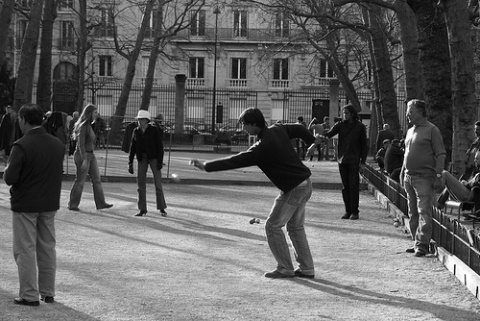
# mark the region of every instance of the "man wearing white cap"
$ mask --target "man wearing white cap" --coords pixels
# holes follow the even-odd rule
[[[139,110],[137,117],[138,127],[134,129],[131,142],[129,158],[129,173],[134,174],[133,163],[135,155],[138,163],[137,172],[138,198],[138,206],[139,212],[134,216],[141,216],[146,215],[147,211],[146,194],[146,184],[148,165],[151,168],[154,178],[156,193],[156,198],[157,208],[160,212],[162,216],[168,216],[165,210],[167,206],[165,200],[161,180],[161,171],[163,163],[164,149],[160,131],[154,126],[150,125],[151,116],[149,112],[145,110]]]

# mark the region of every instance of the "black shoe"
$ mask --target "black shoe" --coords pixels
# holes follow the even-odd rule
[[[46,296],[44,297],[43,297],[40,299],[46,303],[54,303],[54,297],[52,296]]]
[[[143,216],[147,214],[147,211],[145,210],[141,210],[136,214],[134,215],[137,216]]]
[[[22,298],[18,297],[20,298],[15,298],[14,301],[15,304],[29,306],[39,306],[40,304],[40,302],[38,301],[27,301]]]
[[[71,211],[80,211],[78,207],[69,207],[67,208]]]
[[[358,220],[359,218],[359,214],[358,213],[356,214],[352,214],[350,217],[351,220]]]
[[[114,206],[112,205],[114,204],[106,204],[100,207],[97,207],[98,210],[104,209],[108,209]]]
[[[408,253],[415,253],[415,249],[413,248],[408,248],[408,250],[407,248],[405,252]]]
[[[161,216],[166,217],[167,216],[167,212],[164,210],[160,210]]]
[[[307,278],[313,279],[314,278],[314,274],[305,274],[300,270],[298,269],[294,271],[296,277]]]
[[[284,274],[279,272],[280,271],[275,270],[274,271],[268,272],[267,272],[263,275],[267,278],[293,278],[295,275]]]
[[[345,214],[340,218],[343,219],[350,219],[351,214],[345,213],[347,214]]]

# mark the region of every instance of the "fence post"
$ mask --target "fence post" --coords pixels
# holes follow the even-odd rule
[[[187,77],[183,74],[177,74],[175,77],[176,85],[175,108],[175,128],[174,130],[175,134],[183,134],[184,128],[184,116],[185,110],[184,106],[186,87],[186,81]]]

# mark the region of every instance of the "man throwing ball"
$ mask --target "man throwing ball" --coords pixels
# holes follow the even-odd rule
[[[227,170],[257,165],[280,191],[265,223],[265,228],[268,244],[277,262],[277,268],[270,272],[265,273],[266,278],[288,278],[296,276],[307,278],[314,278],[314,265],[304,227],[305,213],[305,206],[312,193],[312,185],[310,180],[311,172],[301,161],[291,143],[291,139],[299,138],[306,142],[308,147],[316,140],[304,125],[298,124],[277,124],[267,127],[263,114],[259,109],[251,107],[245,110],[239,117],[239,121],[250,135],[257,135],[258,141],[246,151],[229,157],[203,162],[193,159],[190,164],[208,172]],[[295,250],[295,258],[299,265],[298,269],[294,270],[285,235],[282,229],[285,225],[292,243]]]

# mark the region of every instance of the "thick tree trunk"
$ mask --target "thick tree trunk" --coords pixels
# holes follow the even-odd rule
[[[417,19],[420,55],[423,76],[425,81],[425,98],[428,108],[428,119],[437,126],[442,133],[445,146],[447,150],[447,162],[451,160],[452,142],[452,106],[451,73],[450,53],[449,51],[447,30],[444,17],[442,13],[436,6],[437,0],[408,0],[408,3],[415,13]]]
[[[22,51],[15,88],[13,110],[18,111],[23,104],[31,102],[32,92],[32,82],[34,75],[34,71],[37,52],[41,15],[42,17],[42,10],[44,2],[43,0],[37,0],[32,2],[32,4],[29,17],[30,17],[22,44],[21,53]]]
[[[4,31],[0,33],[0,66],[2,66],[6,58],[6,54],[7,42],[9,33],[5,31],[9,30],[10,25],[14,8],[15,0],[4,0],[1,8],[0,17],[0,30]]]
[[[384,28],[381,23],[382,19],[382,15],[381,8],[373,5],[368,12],[369,16],[369,23],[370,27],[373,52],[373,57],[375,62],[379,93],[379,98],[382,110],[383,123],[389,124],[391,129],[397,137],[399,136],[400,128],[397,106],[397,99],[394,86],[393,75],[388,47],[384,33]]]
[[[88,39],[87,18],[87,5],[86,0],[79,0],[79,17],[80,15],[79,24],[79,36],[77,42],[77,78],[78,88],[76,106],[76,111],[81,112],[83,108],[85,92],[85,76],[86,54],[89,49]],[[91,98],[94,100],[94,97]]]
[[[41,38],[41,49],[39,63],[39,72],[37,84],[37,103],[45,112],[51,109],[52,85],[51,77],[52,79],[52,53],[53,31],[53,27],[56,16],[56,0],[45,0],[44,12],[43,14]]]
[[[474,138],[473,131],[473,125],[476,119],[475,77],[474,72],[474,62],[473,47],[471,41],[471,28],[467,3],[462,0],[457,1],[443,1],[445,15],[447,26],[452,65],[452,89],[453,119],[452,162],[454,170],[459,174],[464,173],[466,156],[465,152]]]

